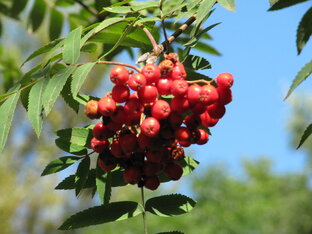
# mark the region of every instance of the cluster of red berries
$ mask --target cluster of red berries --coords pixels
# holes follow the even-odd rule
[[[225,105],[232,101],[232,96],[230,88],[233,83],[233,76],[228,73],[222,73],[215,79],[217,88],[211,82],[207,82],[202,86],[186,80],[186,74],[183,64],[178,61],[176,54],[170,54],[158,65],[148,64],[143,67],[139,74],[127,69],[123,66],[117,65],[110,71],[110,79],[115,85],[111,91],[98,101],[92,100],[87,103],[85,113],[91,119],[102,117],[102,121],[96,124],[93,129],[93,137],[91,141],[91,146],[95,152],[99,153],[98,165],[105,171],[113,170],[118,165],[124,169],[123,175],[125,182],[142,186],[155,191],[159,185],[159,174],[163,172],[170,180],[177,180],[184,174],[179,162],[184,156],[183,147],[187,147],[193,144],[203,145],[207,142],[209,136],[204,127],[213,127],[225,113]]]

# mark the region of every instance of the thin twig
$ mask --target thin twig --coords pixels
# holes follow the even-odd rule
[[[144,232],[144,234],[148,234],[147,227],[146,213],[145,208],[145,202],[144,193],[144,189],[145,188],[141,187],[141,195],[143,210],[142,214],[143,218]]]
[[[156,56],[157,55],[160,53],[158,45],[152,34],[150,33],[148,29],[144,27],[143,30],[146,34],[151,42],[151,43],[153,47],[153,52]]]
[[[75,2],[77,2],[79,4],[85,9],[93,15],[98,18],[98,12],[88,6],[80,0],[75,0]]]
[[[186,82],[190,84],[197,83],[201,83],[210,84],[214,82],[214,79],[213,79],[209,81],[205,81],[207,80],[199,79],[201,80],[196,80],[188,81]]]

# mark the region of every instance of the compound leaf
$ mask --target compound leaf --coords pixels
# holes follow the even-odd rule
[[[277,10],[292,6],[296,4],[301,3],[309,0],[282,0],[276,1],[270,0],[271,3],[274,3],[269,10],[270,11]]]
[[[63,17],[62,13],[55,9],[56,8],[51,8],[50,19],[49,30],[49,34],[50,40],[53,40],[59,37],[61,33],[62,30],[64,17]]]
[[[230,11],[233,11],[234,13],[235,9],[235,0],[217,0],[217,1],[221,6]]]
[[[89,73],[96,63],[95,62],[93,63],[87,63],[83,65],[79,66],[73,74],[72,78],[71,89],[73,97],[76,97],[86,78]]]
[[[301,20],[297,30],[297,37],[296,41],[298,53],[299,54],[309,39],[312,33],[312,6],[304,15]]]
[[[55,173],[63,170],[70,166],[82,158],[74,156],[64,156],[52,161],[46,166],[41,175],[42,176],[43,176]]]
[[[30,17],[32,29],[35,32],[40,27],[44,19],[45,15],[46,8],[46,4],[44,0],[35,0],[32,10],[30,14]]]
[[[73,64],[77,62],[80,56],[80,42],[82,30],[82,27],[80,26],[68,34],[66,38],[64,40],[64,44],[63,59],[65,63],[69,64]]]
[[[312,133],[312,124],[310,124],[306,129],[303,134],[301,138],[298,146],[297,149],[301,147],[301,146],[308,138]]]
[[[76,173],[76,184],[75,193],[77,197],[78,195],[83,188],[87,180],[89,172],[90,166],[90,158],[91,157],[87,156],[79,163]]]

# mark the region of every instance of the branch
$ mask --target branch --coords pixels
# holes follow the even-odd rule
[[[80,0],[76,0],[74,1],[80,5],[89,12],[93,15],[98,18],[99,16],[98,17],[98,12],[88,6]]]

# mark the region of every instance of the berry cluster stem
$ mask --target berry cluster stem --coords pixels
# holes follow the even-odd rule
[[[145,204],[144,192],[144,188],[142,186],[141,189],[141,197],[143,209],[142,215],[143,219],[144,233],[144,234],[148,234],[147,227],[147,221],[146,217]]]
[[[131,68],[137,71],[137,72],[141,72],[141,70],[137,67],[133,65],[125,63],[120,62],[108,61],[99,61],[96,63],[101,64],[115,65],[119,65]]]
[[[210,84],[215,81],[213,80],[215,79],[213,79],[209,81],[205,81],[207,80],[199,79],[201,80],[196,80],[188,81],[186,82],[190,84],[197,83],[195,84],[200,83]]]

